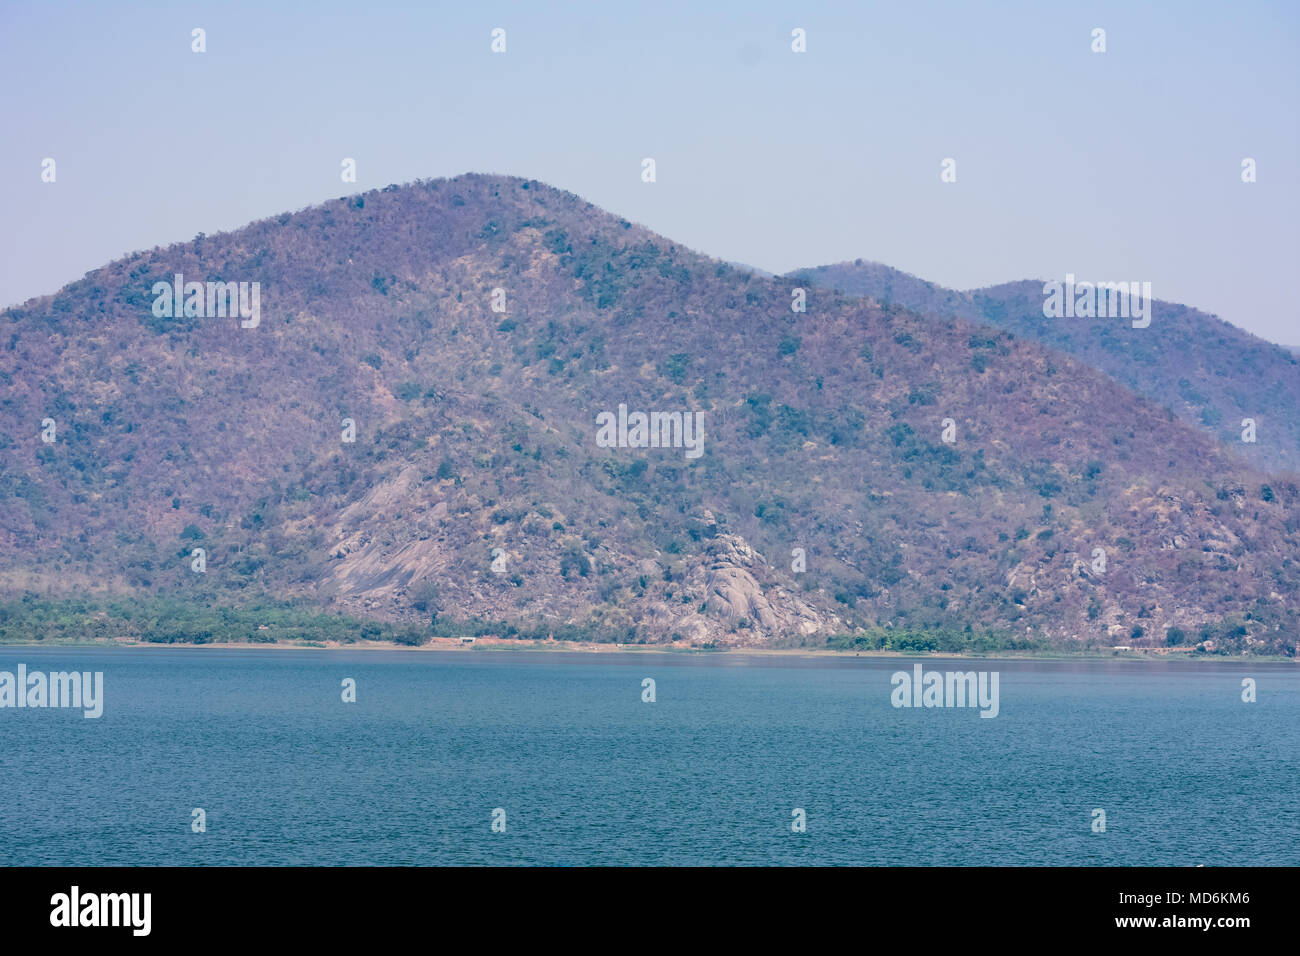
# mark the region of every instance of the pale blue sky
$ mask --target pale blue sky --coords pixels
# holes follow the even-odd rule
[[[1026,277],[1152,281],[1154,296],[1201,307],[1272,340],[1300,345],[1300,312],[1293,289],[1300,255],[1300,3],[1038,3],[594,2],[536,3],[26,3],[4,0],[0,20],[0,306],[49,292],[114,258],[392,182],[477,171],[525,175],[566,189],[704,253],[777,271],[859,257],[883,262],[947,286],[966,288]],[[1259,182],[1242,185],[1239,164],[1247,156],[1257,159]],[[338,179],[343,156],[358,160],[357,185]],[[206,28],[208,53],[190,53],[190,29]],[[958,183],[940,183],[940,161],[957,158]],[[490,30],[506,28],[508,53],[490,53]],[[657,159],[658,183],[640,182],[640,160]],[[1093,27],[1106,28],[1108,53],[1089,51]],[[39,181],[43,157],[57,159],[57,183]],[[790,52],[790,30],[808,32],[808,53]]]

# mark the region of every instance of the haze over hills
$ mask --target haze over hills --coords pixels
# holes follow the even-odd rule
[[[271,596],[390,619],[491,631],[507,620],[526,633],[740,644],[808,640],[869,628],[994,629],[1047,641],[1172,642],[1204,636],[1293,650],[1299,491],[1294,477],[1270,477],[1232,456],[1209,435],[1081,362],[1017,335],[814,287],[797,313],[794,278],[767,278],[700,255],[535,180],[471,175],[373,191],[115,261],[56,293],[0,314],[0,579],[6,592],[164,594],[229,605]],[[260,282],[260,324],[245,329],[237,318],[156,316],[154,284],[187,281]],[[600,447],[596,416],[630,412],[703,413],[702,453],[687,448]],[[206,549],[206,573],[191,571],[193,548]],[[45,418],[56,423],[55,442],[40,440]]]
[[[1137,328],[1120,318],[1044,318],[1044,282],[1027,279],[970,291],[953,291],[881,264],[856,260],[789,273],[823,287],[938,316],[957,316],[1000,328],[1068,353],[1174,412],[1179,418],[1212,435],[1234,453],[1264,469],[1300,471],[1300,358],[1294,350],[1270,343],[1213,316],[1183,305],[1154,300],[1149,328]],[[1256,421],[1256,442],[1242,442],[1242,419]]]

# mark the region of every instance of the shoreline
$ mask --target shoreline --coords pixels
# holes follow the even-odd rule
[[[111,640],[93,641],[23,642],[0,644],[0,648],[115,648],[265,650],[269,651],[300,650],[391,651],[461,653],[502,651],[520,651],[544,653],[629,654],[679,654],[702,657],[713,656],[766,658],[801,657],[815,659],[870,658],[917,661],[931,659],[1051,661],[1176,661],[1192,663],[1241,662],[1295,664],[1297,660],[1278,655],[1198,654],[1185,650],[1158,648],[1118,652],[1094,651],[1008,651],[973,654],[957,652],[911,652],[810,648],[774,648],[752,647],[703,648],[682,644],[618,644],[552,641],[543,642],[480,637],[468,645],[457,638],[431,638],[428,643],[416,646],[389,641],[321,642],[296,641],[173,643]]]

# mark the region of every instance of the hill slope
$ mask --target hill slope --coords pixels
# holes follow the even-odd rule
[[[1170,410],[1182,420],[1209,433],[1238,456],[1264,469],[1300,471],[1300,355],[1258,338],[1214,316],[1177,304],[1154,300],[1149,328],[1135,328],[1120,318],[1043,318],[1043,282],[1025,280],[964,292],[950,290],[883,265],[857,260],[793,272],[815,285],[938,316],[953,316],[988,324],[1067,353]],[[1243,418],[1256,420],[1256,443],[1244,443],[1241,439]]]
[[[1296,483],[1261,477],[1201,433],[1095,371],[1021,338],[813,289],[803,315],[791,310],[793,282],[736,271],[535,181],[473,175],[378,190],[116,261],[50,296],[0,314],[0,581],[7,592],[103,590],[236,604],[269,594],[395,620],[517,620],[548,632],[622,640],[825,641],[824,635],[870,626],[996,628],[1050,640],[1153,640],[1223,621],[1239,639],[1289,643],[1297,580]],[[261,324],[243,329],[236,318],[155,317],[154,283],[188,280],[260,282]],[[703,413],[703,450],[599,446],[597,415],[633,411]],[[206,573],[191,570],[193,548],[207,550]],[[44,418],[57,423],[54,444],[38,437]]]

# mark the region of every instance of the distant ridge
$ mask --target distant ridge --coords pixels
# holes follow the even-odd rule
[[[1212,435],[1235,455],[1269,470],[1300,471],[1300,352],[1270,343],[1215,317],[1192,308],[1155,299],[1150,328],[1136,329],[1114,319],[1044,319],[1042,280],[1024,280],[963,292],[950,290],[881,264],[859,261],[797,270],[788,275],[806,277],[809,283],[940,317],[954,316],[995,326],[1067,353],[1166,408],[1186,422]],[[1249,444],[1241,442],[1242,418],[1257,421],[1257,442]]]
[[[740,262],[731,261],[727,263],[734,268],[743,272],[747,272],[767,278],[772,278],[776,275],[769,271]]]

